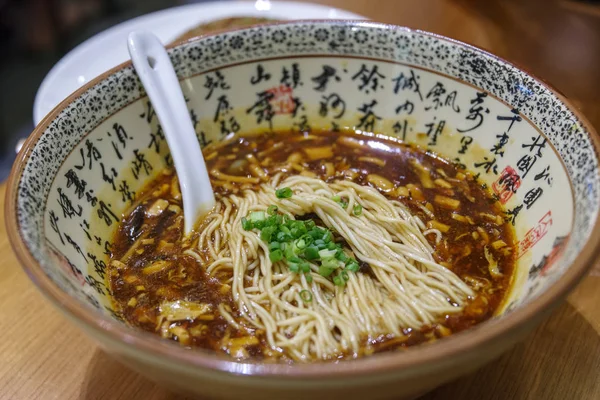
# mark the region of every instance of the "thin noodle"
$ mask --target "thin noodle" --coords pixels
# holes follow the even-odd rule
[[[387,200],[378,190],[348,181],[327,182],[304,176],[292,176],[281,181],[282,175],[278,173],[271,182],[262,184],[258,191],[246,190],[242,196],[230,195],[219,200],[217,207],[207,218],[198,243],[199,251],[189,255],[207,254],[210,258],[206,271],[213,276],[218,271],[228,271],[232,274],[231,289],[240,317],[236,318],[223,308],[219,311],[235,327],[243,320],[254,328],[263,329],[269,346],[276,351],[286,350],[291,357],[298,360],[330,359],[347,353],[358,354],[364,339],[385,334],[403,335],[402,330],[406,328],[418,329],[433,324],[446,314],[459,312],[473,292],[457,275],[434,260],[432,248],[424,235],[434,233],[437,242],[443,237],[440,231],[429,229],[400,202]],[[292,217],[314,212],[326,226],[335,230],[347,243],[357,259],[370,265],[372,275],[351,272],[345,287],[337,287],[328,279],[318,274],[318,265],[311,264],[312,283],[307,282],[305,276],[290,271],[282,260],[273,264],[269,258],[268,246],[255,231],[244,231],[240,220],[252,211],[263,210],[276,203],[279,212]],[[275,193],[276,187],[290,187],[294,193],[290,199],[278,199]],[[344,209],[331,198],[337,195],[348,199],[348,206]],[[299,293],[304,290],[311,291],[311,301],[303,301]],[[360,216],[353,215],[354,205],[361,205],[363,210]]]

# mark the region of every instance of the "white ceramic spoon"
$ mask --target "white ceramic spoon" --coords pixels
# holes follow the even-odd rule
[[[186,236],[190,233],[198,219],[213,208],[215,204],[215,198],[203,156],[200,147],[179,82],[170,59],[164,47],[160,41],[154,34],[147,32],[131,32],[128,38],[128,48],[133,64],[151,102],[164,132],[174,163],[177,173],[181,190],[184,210],[184,227]]]

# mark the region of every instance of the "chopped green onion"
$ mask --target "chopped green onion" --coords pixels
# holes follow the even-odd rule
[[[278,219],[276,215],[270,215],[265,221],[265,226],[271,226],[276,227],[278,224]]]
[[[332,274],[335,269],[336,268],[328,268],[322,265],[319,268],[319,274],[324,277],[328,277]]]
[[[282,199],[288,198],[292,197],[293,192],[292,191],[289,187],[283,187],[285,188],[277,189],[276,192],[276,197]]]
[[[299,272],[299,264],[290,262],[288,262],[288,268],[293,272]]]
[[[296,255],[292,246],[291,245],[287,245],[284,251],[284,254],[287,260],[293,259],[296,258]]]
[[[359,264],[354,260],[353,260],[346,264],[346,269],[351,272],[358,272],[359,270]]]
[[[308,233],[307,233],[299,237],[301,238],[299,239],[304,241],[306,246],[309,246],[313,244],[314,240]]]
[[[313,297],[312,293],[308,290],[304,289],[306,290],[299,291],[301,292],[299,293],[301,298],[305,303],[309,303],[312,302]]]
[[[277,233],[276,238],[279,242],[286,242],[291,239],[291,236],[288,234],[284,232],[281,231]]]
[[[333,250],[325,250],[325,249],[319,251],[319,255],[321,258],[322,259],[326,259],[335,257],[337,251]]]
[[[346,262],[349,258],[345,253],[343,250],[339,249],[338,251],[337,249],[336,255],[335,257],[339,260],[343,262]]]
[[[362,205],[358,204],[356,204],[353,208],[353,214],[356,216],[360,216],[362,213],[363,208]]]
[[[316,240],[322,238],[322,234],[320,230],[317,228],[313,228],[312,230],[307,233],[314,239]]]
[[[342,271],[340,274],[341,277],[344,282],[347,282],[349,280],[349,276],[347,272],[346,271]]]
[[[343,271],[332,279],[335,285],[339,286],[343,286],[349,279],[349,277],[346,271]]]
[[[275,262],[279,261],[283,259],[283,254],[281,250],[280,249],[276,249],[271,251],[270,250],[269,257],[271,261],[271,262]]]
[[[247,231],[252,229],[253,227],[253,223],[244,217],[242,217],[241,221],[243,229]]]
[[[249,214],[249,217],[252,222],[260,221],[265,220],[266,217],[264,212],[262,211],[254,211]]]
[[[342,208],[346,209],[348,205],[348,204],[345,198],[340,197],[339,195],[336,195],[332,197],[332,201],[333,200],[339,204]]]
[[[315,246],[310,246],[304,249],[304,255],[307,260],[314,260],[320,258],[318,248]]]
[[[299,264],[299,269],[300,267],[301,272],[308,273],[310,272],[310,265],[309,263],[305,261],[301,261]]]
[[[261,240],[268,244],[269,257],[272,262],[283,262],[293,272],[304,275],[307,282],[312,282],[311,266],[315,266],[321,276],[331,279],[337,286],[343,286],[349,279],[348,273],[358,272],[360,268],[359,263],[345,253],[341,243],[335,242],[333,230],[317,226],[313,220],[296,220],[286,214],[279,214],[277,206],[271,205],[265,211],[252,211],[245,217],[241,219],[242,227],[246,230],[258,229]],[[362,211],[362,207],[358,205],[353,208],[353,212]],[[290,188],[283,188],[279,191],[287,189],[291,192]]]
[[[295,253],[299,253],[306,248],[306,244],[302,239],[298,239],[293,242],[294,250]]]
[[[326,258],[321,260],[321,265],[327,268],[338,268],[340,265],[340,261],[334,258]]]
[[[272,235],[274,234],[277,228],[273,226],[266,226],[268,227],[264,227],[261,232],[261,239],[266,242],[271,242]]]

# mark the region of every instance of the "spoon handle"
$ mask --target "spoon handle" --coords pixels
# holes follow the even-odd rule
[[[128,48],[134,66],[152,104],[164,132],[176,169],[183,199],[185,232],[186,236],[190,233],[198,219],[215,206],[215,199],[205,162],[200,147],[178,79],[166,50],[158,38],[150,32],[131,32],[128,38]]]

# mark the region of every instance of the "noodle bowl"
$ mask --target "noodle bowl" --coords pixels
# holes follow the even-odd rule
[[[390,202],[399,202],[426,226],[422,230],[435,262],[450,271],[474,292],[459,304],[447,301],[456,311],[439,315],[433,323],[358,338],[359,350],[339,353],[332,362],[310,354],[299,360],[289,349],[270,345],[264,329],[251,324],[233,297],[231,273],[199,247],[199,238],[208,221],[198,220],[198,230],[186,240],[182,234],[183,207],[167,144],[155,114],[133,68],[126,64],[100,76],[60,104],[36,129],[25,144],[7,183],[6,220],[9,239],[29,278],[57,308],[112,354],[141,374],[161,382],[165,387],[209,398],[412,398],[493,360],[532,331],[552,309],[561,303],[598,257],[598,143],[594,131],[573,105],[549,86],[493,54],[434,34],[372,22],[300,21],[205,36],[170,49],[219,202],[297,176],[320,179],[328,185],[346,181],[375,189]],[[327,276],[319,274],[351,301],[350,278],[376,281],[371,266],[354,253],[341,234],[328,229],[316,214],[294,215],[292,220],[331,232],[333,242],[357,263],[349,262]],[[307,279],[304,265],[286,257],[285,265],[296,280]],[[313,307],[317,299],[303,290],[292,306]],[[270,247],[261,228],[242,229]],[[346,270],[349,281],[337,286],[334,280]],[[258,271],[259,259],[245,266],[250,272]],[[332,199],[343,209],[350,198]],[[243,290],[252,284],[249,273]],[[343,130],[355,127],[361,135]],[[251,222],[252,212],[241,217]],[[306,260],[322,267],[322,261]]]

